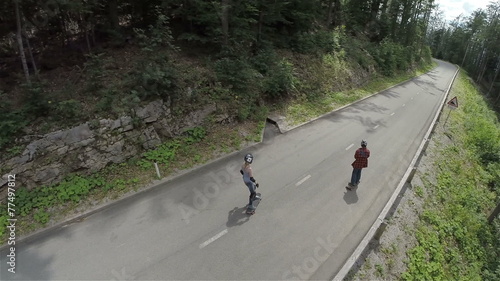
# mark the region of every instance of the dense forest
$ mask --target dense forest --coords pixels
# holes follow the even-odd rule
[[[321,94],[321,77],[313,77],[306,83],[296,74],[301,70],[288,58],[303,55],[335,63],[341,61],[348,61],[370,72],[388,76],[413,68],[425,60],[429,64],[431,53],[425,41],[434,4],[433,0],[402,0],[344,1],[336,0],[242,1],[228,0],[212,1],[190,0],[105,1],[95,0],[82,1],[76,0],[13,0],[0,2],[0,92],[2,99],[0,115],[0,147],[6,147],[16,135],[36,132],[26,129],[28,124],[48,129],[47,123],[87,120],[112,112],[119,114],[141,101],[159,98],[170,101],[172,106],[187,105],[206,98],[222,100],[233,103],[229,110],[242,121],[259,112],[263,103],[301,95],[311,98]],[[200,71],[200,64],[208,71]]]
[[[336,58],[352,60],[367,69],[373,68],[389,77],[397,71],[405,70],[431,56],[460,64],[482,85],[494,104],[500,104],[499,84],[500,60],[499,1],[493,2],[485,9],[476,10],[470,17],[460,17],[448,24],[434,0],[359,0],[267,1],[263,0],[245,1],[226,0],[214,1],[188,0],[109,1],[91,0],[12,0],[0,2],[0,95],[2,99],[0,122],[0,147],[4,146],[28,124],[40,117],[50,120],[90,119],[92,114],[81,114],[90,107],[93,114],[109,111],[118,99],[122,104],[121,111],[139,101],[159,97],[173,102],[184,100],[186,93],[232,100],[235,96],[244,97],[237,113],[241,120],[250,117],[253,105],[260,100],[275,100],[292,96],[298,92],[293,64],[278,52],[284,50],[299,54],[334,54]],[[214,79],[195,77],[181,77],[173,59],[176,53],[188,54],[205,61],[215,74]],[[137,58],[118,74],[122,66],[110,52],[123,57],[133,56]],[[315,86],[309,85],[300,90],[314,96]],[[54,76],[67,81],[54,89]],[[134,47],[140,48],[140,52],[119,52]],[[92,102],[86,101],[78,96],[93,96]],[[81,84],[83,79],[85,86],[74,89],[70,85]],[[199,80],[196,85],[188,85],[190,80]],[[109,60],[115,60],[114,65],[109,66]]]

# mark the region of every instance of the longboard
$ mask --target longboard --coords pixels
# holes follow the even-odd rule
[[[250,215],[256,214],[255,213],[255,211],[259,204],[262,198],[261,194],[259,193],[257,193],[254,199],[253,198],[252,204],[247,207],[246,213]]]
[[[349,182],[345,188],[350,191],[357,188],[359,186],[357,185],[351,185]]]

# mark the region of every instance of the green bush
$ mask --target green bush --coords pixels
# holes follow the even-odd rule
[[[48,116],[53,108],[52,102],[49,98],[49,94],[46,90],[44,84],[41,82],[35,82],[30,85],[23,85],[24,97],[24,107],[23,109],[26,114],[30,116],[30,119],[33,118]]]
[[[165,100],[171,99],[176,97],[177,83],[178,76],[176,71],[176,67],[169,59],[165,51],[165,46],[171,50],[179,50],[173,43],[174,40],[169,25],[168,18],[158,6],[154,11],[157,20],[154,25],[150,25],[145,29],[134,29],[135,34],[141,47],[145,55],[145,59],[135,67],[135,71],[132,72],[132,84],[130,88],[134,89],[133,95],[145,99],[153,97],[159,97]]]
[[[88,195],[90,191],[93,186],[92,181],[86,178],[79,176],[70,176],[57,185],[55,189],[57,198],[61,202],[65,202],[69,200],[75,202],[79,202],[82,196]]]
[[[148,53],[153,53],[158,51],[165,47],[168,47],[173,50],[178,50],[179,48],[173,44],[174,38],[173,38],[169,23],[169,19],[158,7],[154,12],[156,15],[156,21],[154,25],[150,25],[145,29],[134,28],[135,35],[138,39],[139,44],[142,48],[142,50]]]
[[[463,107],[463,111],[466,113],[464,122],[465,126],[465,129],[468,133],[465,140],[466,145],[474,149],[475,152],[486,167],[489,163],[500,163],[500,125],[498,124],[498,120],[494,112],[488,108],[482,96],[478,95],[476,96],[467,96],[464,102],[468,105]],[[469,85],[469,90],[472,90]]]
[[[97,54],[90,54],[86,55],[87,60],[84,64],[85,73],[88,81],[86,91],[90,93],[97,92],[104,87],[104,78],[107,73],[104,67],[104,65],[107,61],[106,57],[104,53]]]
[[[238,121],[242,122],[249,119],[251,115],[252,107],[252,106],[242,104],[238,107],[237,116]]]
[[[293,70],[293,64],[289,62],[285,59],[283,59],[275,65],[265,78],[263,85],[263,91],[266,97],[274,99],[281,98],[289,95],[294,88],[297,80],[294,75]]]
[[[315,53],[318,49],[317,45],[316,44],[315,37],[313,33],[305,32],[300,32],[302,33],[297,33],[292,40],[291,45],[292,49],[300,53],[306,54],[310,54]]]
[[[111,111],[115,102],[115,96],[117,96],[117,94],[116,90],[112,89],[105,89],[101,91],[100,92],[100,99],[97,103],[95,107],[96,114],[97,113],[107,112]]]
[[[338,28],[332,31],[330,30],[321,30],[314,32],[304,32],[298,33],[293,37],[291,41],[291,45],[292,49],[300,53],[307,54],[312,54],[331,53],[336,52],[341,50],[344,43],[347,37],[343,28]]]
[[[5,206],[2,204],[0,204],[0,237],[2,237],[5,235],[7,228],[6,228],[9,224],[8,220],[9,218],[7,214],[7,206]]]
[[[266,49],[262,49],[257,52],[252,58],[251,56],[251,63],[252,67],[260,73],[260,74],[265,75],[270,71],[272,66],[279,62],[279,58],[272,48],[267,48]]]
[[[366,70],[370,70],[370,69],[377,64],[372,56],[367,50],[371,48],[369,42],[365,42],[354,37],[346,37],[345,42],[342,46],[346,46],[344,49],[346,53],[346,57],[351,59],[356,62],[362,67]]]
[[[500,217],[497,217],[493,222],[491,227],[491,231],[485,233],[486,238],[491,238],[489,239],[484,239],[485,251],[488,256],[488,263],[484,266],[482,274],[482,280],[487,281],[495,281],[500,280],[500,253],[498,249],[500,249]],[[487,233],[492,233],[492,237],[488,237],[491,236]]]
[[[14,138],[29,122],[24,113],[17,111],[10,111],[10,109],[0,108],[0,149],[4,148],[13,141]]]
[[[42,210],[38,210],[34,215],[34,217],[35,221],[40,222],[38,223],[44,224],[48,222],[50,218],[50,214]]]
[[[23,108],[16,110],[10,110],[10,108],[0,108],[0,147],[4,146],[12,140],[20,130],[27,126],[31,121],[41,117],[52,117],[55,108],[50,98],[50,94],[47,91],[43,81],[36,81],[31,84],[22,86]]]
[[[384,39],[378,46],[374,46],[370,49],[370,53],[374,58],[379,68],[384,75],[389,77],[395,75],[398,70],[407,70],[414,56],[412,48],[406,47],[392,41],[388,39]]]
[[[153,97],[160,97],[165,100],[176,97],[176,82],[177,76],[174,65],[168,61],[167,56],[159,56],[156,60],[141,64],[133,75],[136,77],[135,84],[131,87],[136,89],[136,92],[141,98],[146,99]]]
[[[55,108],[55,112],[56,112],[59,118],[66,119],[73,119],[77,118],[81,116],[82,108],[81,103],[78,101],[73,99],[69,99],[71,100],[62,101],[57,104]]]
[[[430,46],[423,46],[422,53],[422,58],[426,64],[428,64],[432,63],[432,52]]]
[[[241,93],[247,93],[251,87],[251,83],[255,83],[257,76],[255,72],[248,61],[244,58],[238,57],[224,57],[217,60],[214,65],[215,70],[218,80],[228,87]]]
[[[185,132],[187,136],[186,135],[185,142],[188,146],[189,145],[199,142],[204,139],[206,135],[206,131],[204,128],[200,127],[197,127],[190,129]]]
[[[161,164],[167,165],[174,161],[177,153],[177,151],[181,144],[179,140],[173,140],[169,141],[162,144],[158,147],[156,149],[145,152],[143,156],[144,158],[138,161],[138,165],[143,168],[147,169],[152,167],[152,163],[155,162]]]

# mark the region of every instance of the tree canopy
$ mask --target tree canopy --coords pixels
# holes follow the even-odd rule
[[[477,9],[468,17],[459,16],[449,24],[444,21],[442,13],[436,11],[433,15],[430,22],[431,26],[427,38],[430,46],[435,57],[441,59],[455,63],[467,70],[471,76],[482,86],[487,95],[496,106],[500,106],[500,79],[499,75],[500,69],[500,1],[493,1],[484,9]]]
[[[491,85],[490,94],[498,100],[498,36],[498,4],[477,12],[467,21],[458,20],[450,26],[443,25],[434,0],[235,0],[9,0],[0,2],[0,96],[12,100],[1,105],[0,120],[18,120],[0,122],[0,148],[6,138],[18,132],[29,120],[56,112],[67,121],[82,111],[73,93],[84,91],[106,113],[116,99],[131,106],[138,101],[158,97],[177,102],[185,92],[194,93],[192,86],[185,86],[172,58],[165,50],[191,55],[209,62],[211,73],[197,78],[205,94],[235,101],[235,97],[244,97],[246,104],[256,104],[262,100],[287,98],[297,87],[293,64],[276,53],[282,51],[319,57],[326,54],[325,61],[345,60],[354,61],[362,67],[387,76],[413,68],[425,59],[430,60],[431,52],[437,57],[461,64],[479,80]],[[104,77],[114,75],[108,65],[109,53],[129,48],[130,45],[141,49],[142,53],[134,55],[138,58],[122,77],[107,77],[114,83],[108,83]],[[80,73],[69,80],[64,93],[53,95],[48,74],[57,70]],[[83,76],[87,77],[88,85],[69,90]],[[303,90],[312,93],[321,87],[302,83]],[[131,93],[124,98],[119,93]]]
[[[65,46],[83,53],[89,52],[105,39],[110,45],[119,46],[133,35],[133,28],[145,28],[155,23],[161,14],[169,19],[169,27],[177,40],[203,45],[218,50],[229,47],[240,47],[246,50],[259,47],[268,42],[281,47],[293,47],[299,38],[322,29],[334,29],[343,25],[350,34],[367,37],[373,42],[380,42],[386,38],[407,46],[419,45],[426,31],[428,20],[434,4],[434,0],[420,0],[416,1],[404,0],[372,0],[368,1],[352,0],[347,1],[333,0],[278,0],[274,1],[260,0],[245,1],[231,0],[208,1],[202,0],[129,0],[125,1],[109,0],[10,0],[1,2],[0,17],[0,55],[5,56],[20,52],[13,39],[17,29],[21,29],[23,39],[35,56],[32,64],[43,64],[44,69],[54,67],[42,59],[44,55],[55,47]],[[18,17],[21,25],[16,25]]]

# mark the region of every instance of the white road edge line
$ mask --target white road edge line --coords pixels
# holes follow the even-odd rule
[[[225,229],[211,238],[199,245],[200,250],[201,249],[205,247],[211,243],[218,239],[229,232],[227,231],[229,230]]]
[[[299,186],[300,185],[310,178],[311,178],[311,175],[307,175],[307,176],[303,178],[303,179],[296,183],[296,186]]]
[[[348,146],[345,150],[348,150],[354,146],[354,144],[352,144]]]

